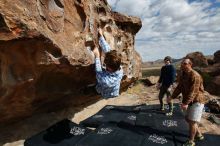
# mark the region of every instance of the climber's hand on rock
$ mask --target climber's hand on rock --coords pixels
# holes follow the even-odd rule
[[[101,37],[102,35],[103,37],[103,33],[102,29],[99,28],[98,31]]]

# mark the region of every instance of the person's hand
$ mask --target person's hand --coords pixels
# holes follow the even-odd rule
[[[167,97],[167,103],[171,103],[172,99],[171,97]]]
[[[156,87],[158,91],[159,90],[161,86],[161,83],[156,83]]]
[[[102,35],[103,37],[103,33],[102,29],[99,28],[98,31],[101,37]]]
[[[100,53],[98,47],[96,47],[92,50],[93,54],[94,52],[95,58],[100,58]]]
[[[184,111],[187,110],[188,106],[189,105],[181,104],[182,111],[183,109]]]
[[[174,91],[173,90],[173,86],[171,84],[167,90],[170,92]]]

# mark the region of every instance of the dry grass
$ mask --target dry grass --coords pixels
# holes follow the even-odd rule
[[[160,76],[160,70],[162,69],[158,68],[150,68],[146,69],[142,69],[142,77],[156,76]]]

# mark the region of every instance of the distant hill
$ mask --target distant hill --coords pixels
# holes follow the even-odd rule
[[[214,55],[209,55],[205,56],[207,59],[213,59],[214,57]]]
[[[158,60],[147,62],[143,62],[142,64],[142,68],[146,68],[157,67],[162,67],[160,66],[164,65],[164,60],[162,59],[158,59]],[[180,63],[182,59],[172,59],[172,64],[176,65],[180,64]]]
[[[144,62],[142,64],[142,68],[151,68],[160,67],[164,65],[164,60],[163,59],[159,59],[154,61]],[[179,66],[181,62],[182,58],[180,59],[172,59],[172,64],[175,66]],[[214,56],[212,55],[211,55],[204,56],[208,59],[213,59]]]

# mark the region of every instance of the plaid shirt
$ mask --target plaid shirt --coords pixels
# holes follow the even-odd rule
[[[121,67],[121,69],[116,71],[116,72],[111,73],[102,68],[102,67],[101,63],[100,58],[96,58],[95,61],[96,76],[97,82],[96,88],[97,92],[101,94],[103,98],[109,98],[119,96],[120,83],[123,75],[123,71]],[[109,45],[105,40],[104,37],[100,37],[99,42],[102,49],[104,53],[106,53],[110,51],[111,49]]]
[[[183,73],[181,74],[179,79],[179,83],[175,90],[174,91],[173,95],[172,93],[172,98],[176,98],[181,92],[183,96],[183,100],[182,103],[186,105],[197,102],[202,103],[205,101],[203,93],[204,93],[203,81],[201,76],[194,70],[190,71],[192,72],[187,73]]]

